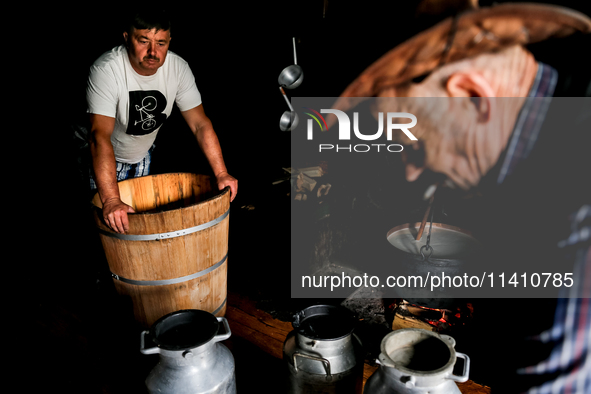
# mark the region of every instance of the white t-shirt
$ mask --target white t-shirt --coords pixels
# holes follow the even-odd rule
[[[125,163],[136,163],[143,159],[152,145],[159,129],[172,111],[174,102],[182,112],[191,109],[201,104],[201,96],[196,86],[194,77],[187,62],[169,50],[164,63],[153,76],[140,76],[131,65],[126,48],[122,45],[107,52],[97,59],[91,67],[87,87],[88,113],[98,114],[115,118],[115,126],[111,138],[116,160]]]

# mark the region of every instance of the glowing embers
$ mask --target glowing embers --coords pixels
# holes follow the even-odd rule
[[[394,317],[392,325],[393,330],[404,328],[420,328],[443,333],[448,333],[464,326],[470,322],[474,313],[472,304],[468,302],[462,303],[452,308],[435,308],[414,304],[406,300],[398,299],[388,307],[394,311]]]

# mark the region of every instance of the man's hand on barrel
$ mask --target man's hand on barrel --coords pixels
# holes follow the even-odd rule
[[[134,209],[130,206],[124,203],[118,198],[112,198],[107,200],[103,204],[103,218],[106,224],[114,231],[118,233],[126,233],[129,229],[129,223],[127,213],[135,213]]]
[[[226,186],[230,186],[231,196],[231,201],[233,201],[237,193],[238,183],[237,179],[232,176],[223,170],[222,172],[216,175],[217,182],[219,190],[223,190]]]

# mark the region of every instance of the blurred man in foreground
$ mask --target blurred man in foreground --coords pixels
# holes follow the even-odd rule
[[[542,273],[549,267],[555,272],[572,272],[576,285],[563,289],[559,299],[523,300],[525,306],[517,313],[505,315],[506,321],[493,326],[489,336],[483,335],[483,346],[490,346],[490,359],[499,359],[493,392],[566,393],[590,393],[591,388],[591,192],[588,179],[591,166],[587,150],[591,125],[591,105],[588,99],[569,101],[569,106],[543,98],[591,96],[591,71],[576,55],[591,49],[591,18],[561,7],[509,3],[494,7],[470,10],[447,19],[394,48],[364,71],[343,93],[332,108],[345,111],[353,109],[361,97],[418,98],[411,100],[393,100],[382,104],[375,112],[409,112],[417,117],[417,124],[412,130],[418,141],[411,141],[399,132],[397,142],[405,147],[401,155],[407,181],[415,181],[426,172],[441,174],[443,183],[449,186],[485,195],[478,213],[482,240],[487,243],[495,259],[508,267],[518,263]],[[572,49],[566,58],[556,55],[550,62],[537,60],[525,45],[546,42],[556,46],[560,39]],[[545,311],[543,315],[528,315],[528,306]]]

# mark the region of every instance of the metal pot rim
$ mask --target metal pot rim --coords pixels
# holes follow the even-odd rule
[[[219,330],[219,324],[217,318],[212,314],[204,310],[190,309],[186,309],[172,312],[160,318],[150,327],[149,332],[151,339],[158,347],[166,350],[175,351],[190,349],[201,346],[209,342],[215,337]],[[189,320],[200,320],[199,325],[203,330],[201,335],[194,340],[191,344],[173,345],[161,341],[160,338],[167,330],[166,324],[173,320],[178,320],[184,317],[188,317]]]
[[[293,317],[292,325],[297,334],[312,340],[321,341],[336,341],[350,336],[355,328],[355,324],[356,322],[354,313],[345,307],[325,304],[321,304],[319,305],[313,305],[306,308],[295,314]],[[345,321],[349,320],[347,329],[343,329],[343,335],[332,338],[319,338],[305,334],[307,334],[301,327],[303,322],[307,319],[317,316],[327,316],[331,313],[320,313],[323,311],[332,311],[335,316],[345,320]]]
[[[408,374],[419,376],[434,376],[453,369],[453,367],[456,361],[455,340],[451,337],[446,335],[442,335],[435,332],[416,328],[406,328],[391,332],[382,339],[380,346],[380,361],[386,361],[386,367],[392,368]],[[411,369],[398,365],[391,359],[386,350],[386,344],[388,340],[394,336],[407,333],[410,332],[415,332],[436,338],[442,341],[449,350],[449,358],[443,366],[434,370],[424,371]]]

